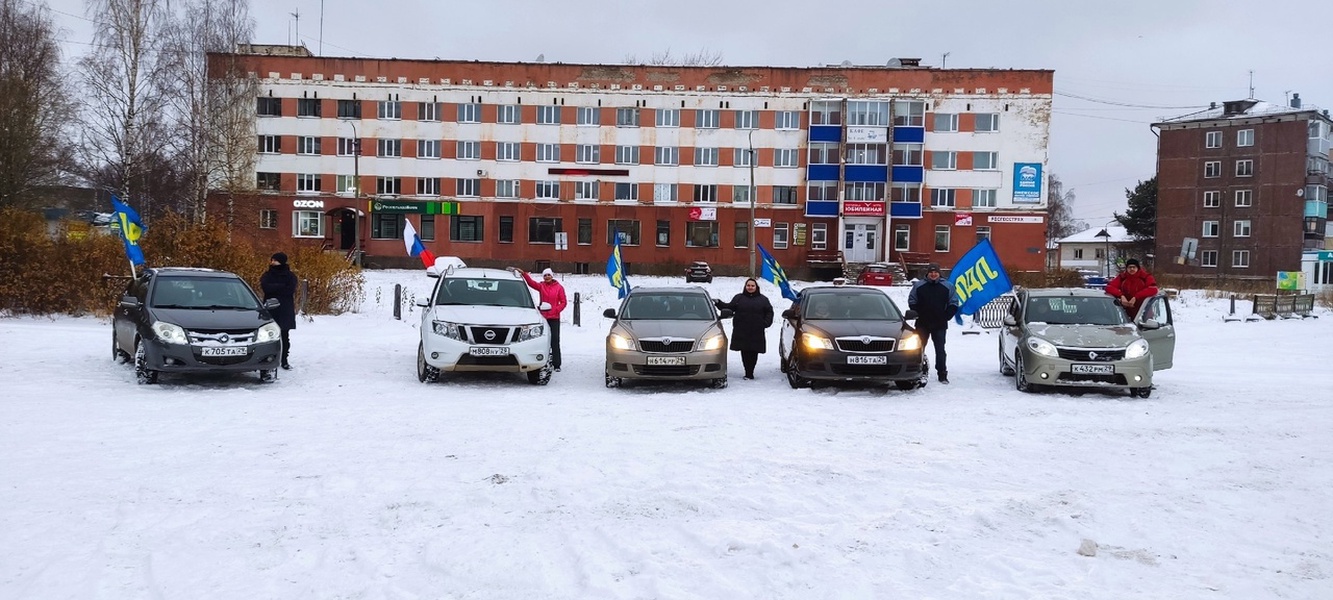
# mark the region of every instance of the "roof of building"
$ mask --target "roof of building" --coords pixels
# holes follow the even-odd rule
[[[1220,104],[1212,103],[1209,108],[1199,111],[1161,120],[1158,124],[1176,124],[1203,121],[1234,119],[1240,119],[1305,113],[1320,114],[1321,108],[1295,101],[1295,107],[1284,104],[1268,102],[1254,99],[1246,100],[1228,101]],[[1326,111],[1323,116],[1328,119]]]
[[[1071,243],[1129,243],[1135,241],[1125,228],[1120,226],[1109,226],[1104,228],[1110,236],[1109,240],[1105,238],[1096,236],[1102,231],[1102,228],[1090,228],[1058,240],[1056,244]]]

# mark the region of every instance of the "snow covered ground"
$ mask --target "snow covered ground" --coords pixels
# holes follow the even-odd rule
[[[136,385],[130,367],[111,363],[109,323],[89,318],[4,318],[0,328],[0,598],[702,598],[1102,598],[1333,598],[1333,374],[1326,365],[1333,315],[1302,321],[1223,323],[1225,302],[1186,292],[1174,305],[1179,338],[1174,369],[1159,373],[1154,397],[1018,393],[997,370],[995,335],[949,335],[952,385],[906,391],[854,388],[791,391],[777,369],[775,325],[755,382],[735,377],[724,391],[672,386],[608,390],[602,387],[604,308],[615,305],[614,291],[601,276],[567,277],[566,289],[583,297],[583,327],[564,322],[565,369],[543,388],[518,377],[478,375],[427,386],[414,378],[419,312],[396,322],[390,312],[394,282],[422,296],[432,281],[417,271],[371,271],[362,312],[301,322],[293,335],[292,370],[271,386],[244,375]],[[740,289],[742,279],[720,277],[709,290],[727,299]],[[1094,557],[1078,553],[1086,539],[1097,545]],[[631,277],[634,285],[668,281],[661,278]],[[905,288],[888,292],[905,306]],[[774,287],[762,290],[783,307]]]

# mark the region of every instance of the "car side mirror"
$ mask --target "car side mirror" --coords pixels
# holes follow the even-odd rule
[[[542,311],[547,311],[551,310],[552,306],[549,302],[541,302],[538,308]]]
[[[270,310],[272,309],[279,308],[281,305],[280,301],[276,298],[268,298],[263,303],[263,307]]]
[[[1155,320],[1151,319],[1146,319],[1139,324],[1139,328],[1147,330],[1154,330],[1159,329],[1162,325],[1161,323]]]
[[[432,265],[426,268],[426,273],[428,277],[435,278],[439,278],[441,274],[439,270],[436,266]]]
[[[919,317],[919,313],[917,311],[909,309],[904,314],[904,319],[909,320],[917,319]]]
[[[617,317],[616,310],[614,309],[608,308],[604,310],[603,315],[605,318],[609,318],[614,319]]]
[[[131,307],[139,305],[138,297],[130,294],[125,294],[120,300],[120,304]]]
[[[733,318],[734,312],[732,309],[724,308],[719,310],[719,319]]]
[[[430,299],[422,299],[415,302],[416,306],[423,308],[428,308],[430,305]]]
[[[1017,326],[1017,321],[1013,315],[1005,315],[1002,321],[1005,326],[1012,327]]]
[[[798,318],[798,310],[795,306],[787,309],[782,312],[782,315],[784,319],[792,320]]]

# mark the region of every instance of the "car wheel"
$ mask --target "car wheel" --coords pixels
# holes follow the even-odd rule
[[[706,283],[712,283],[713,281],[713,280],[712,276],[708,276],[705,280]]]
[[[1146,387],[1144,388],[1130,388],[1129,391],[1131,397],[1141,398],[1146,399],[1150,397],[1152,392],[1152,387]]]
[[[788,363],[785,370],[789,386],[793,389],[799,389],[805,387],[811,387],[811,381],[801,376],[798,371],[796,364],[796,359],[794,351],[788,358]]]
[[[542,368],[527,372],[527,377],[530,384],[537,385],[548,385],[554,369],[548,362]]]
[[[1002,341],[999,345],[998,357],[999,355],[999,370],[1002,375],[1007,376],[1013,376],[1015,372],[1014,368],[1008,364],[1007,357],[1004,352]]]
[[[1030,393],[1038,391],[1037,385],[1030,383],[1027,379],[1025,371],[1021,352],[1016,353],[1015,368],[1015,382],[1016,390],[1021,392]]]
[[[117,364],[124,364],[129,362],[130,357],[118,347],[114,330],[113,329],[112,348],[112,354],[113,362]]]
[[[783,347],[782,342],[780,342],[779,347],[779,364],[780,372],[787,373],[789,369],[786,357],[786,353]]]
[[[272,383],[277,381],[278,377],[278,369],[268,369],[266,370],[260,370],[258,373],[259,380],[263,383]]]
[[[929,384],[930,364],[929,359],[925,354],[923,349],[921,371],[917,383],[917,387],[924,388]]]
[[[621,387],[623,382],[622,378],[610,376],[609,370],[605,374],[605,387],[610,388],[617,388]]]
[[[725,389],[728,385],[728,378],[725,376],[713,379],[710,382],[710,387],[714,389]]]
[[[157,384],[160,372],[149,369],[147,363],[146,348],[142,339],[136,340],[136,348],[134,358],[135,374],[138,383],[142,385]]]
[[[425,359],[424,350],[424,344],[419,344],[417,363],[417,375],[420,382],[427,383],[433,383],[439,380],[440,373],[439,369],[428,364]]]
[[[900,380],[894,382],[898,390],[907,391],[923,387],[919,379],[917,380]]]

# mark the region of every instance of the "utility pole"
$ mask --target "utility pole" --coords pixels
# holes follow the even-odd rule
[[[757,243],[755,227],[755,208],[757,203],[755,173],[757,158],[753,144],[753,134],[755,130],[751,129],[748,134],[749,142],[750,199],[749,244],[750,248],[749,273],[752,278],[756,276],[756,253]]]
[[[359,226],[361,212],[360,208],[361,188],[359,174],[359,157],[361,153],[361,142],[354,121],[344,121],[352,127],[354,135],[352,142],[352,149],[354,162],[353,193],[354,202],[353,213],[354,224],[353,229],[354,236],[353,263],[358,267],[362,267],[361,247]]]

